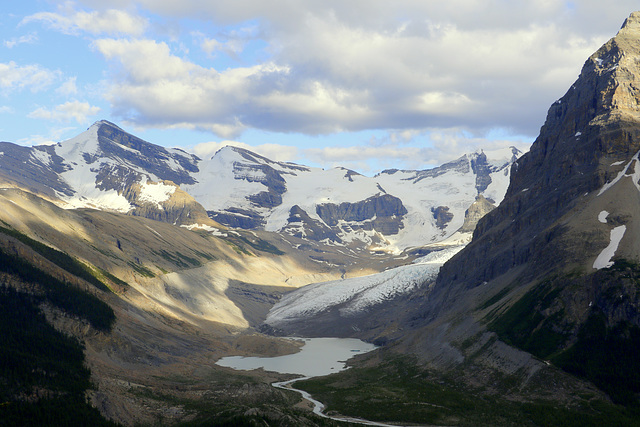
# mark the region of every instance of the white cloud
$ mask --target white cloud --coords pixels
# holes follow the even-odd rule
[[[202,50],[211,55],[218,51],[220,51],[233,56],[240,54],[244,48],[244,43],[240,40],[230,40],[222,42],[215,39],[206,38],[202,41],[201,46]]]
[[[28,117],[32,118],[65,122],[73,120],[79,123],[85,123],[89,117],[98,114],[101,109],[95,106],[91,106],[88,102],[70,101],[57,106],[52,110],[41,107],[28,114]]]
[[[6,63],[0,63],[0,90],[6,93],[11,91],[29,88],[32,92],[37,92],[45,89],[55,82],[62,74],[58,71],[53,71],[34,64],[20,66],[13,61]]]
[[[256,26],[247,33],[264,41],[270,57],[260,62],[217,71],[178,55],[165,41],[105,39],[95,41],[96,49],[117,66],[111,76],[110,100],[116,114],[140,126],[179,127],[208,130],[225,137],[237,137],[246,127],[271,131],[316,134],[373,129],[414,129],[462,127],[477,131],[500,127],[534,135],[542,124],[547,107],[564,92],[578,75],[582,62],[614,32],[584,34],[567,17],[576,12],[559,2],[537,1],[514,5],[491,0],[484,4],[461,0],[448,2],[382,1],[318,2],[302,0],[294,4],[279,0],[268,3],[248,0],[243,2],[143,1],[121,3],[165,16],[208,19],[221,26]],[[214,56],[216,52],[243,57],[246,36],[230,37],[219,30],[213,38],[194,32],[202,50]],[[617,18],[618,27],[626,13]]]
[[[68,96],[70,95],[74,95],[78,93],[78,89],[76,85],[76,83],[77,77],[71,77],[66,80],[56,91],[59,94]]]
[[[18,37],[14,37],[8,40],[5,40],[4,43],[5,47],[11,49],[16,46],[22,44],[31,44],[37,41],[38,37],[36,33],[30,33],[30,34]]]
[[[305,149],[301,150],[301,156],[317,164],[348,167],[364,173],[376,173],[386,168],[409,169],[423,169],[437,166],[456,159],[465,154],[472,153],[479,150],[490,151],[502,149],[513,146],[524,152],[528,151],[530,143],[515,139],[511,140],[498,138],[494,139],[475,137],[466,134],[459,129],[447,129],[424,132],[402,132],[402,136],[395,132],[390,132],[388,137],[373,140],[369,144]]]
[[[68,3],[61,7],[63,13],[45,12],[41,12],[25,17],[21,23],[25,24],[33,22],[41,22],[53,29],[69,35],[76,35],[83,31],[92,34],[124,34],[136,36],[143,34],[148,25],[148,20],[123,10],[112,9],[88,12],[84,11],[70,11]]]
[[[35,134],[17,141],[17,144],[25,146],[42,145],[51,145],[55,144],[61,140],[63,135],[67,134],[70,130],[71,131],[77,130],[74,128],[67,127],[63,128],[57,128],[49,129],[49,134],[45,135]]]

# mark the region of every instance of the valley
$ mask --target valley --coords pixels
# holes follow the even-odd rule
[[[256,425],[301,426],[344,425],[337,419],[359,418],[383,425],[533,426],[538,425],[640,425],[640,246],[639,233],[640,175],[640,11],[628,17],[618,34],[587,59],[575,84],[549,108],[547,118],[529,152],[508,149],[471,152],[438,167],[422,170],[386,170],[370,178],[344,168],[323,169],[272,160],[240,147],[224,147],[208,158],[146,142],[108,121],[98,121],[80,135],[54,145],[26,147],[0,142],[0,327],[9,345],[2,352],[0,419],[46,424],[67,416],[75,423],[90,419],[105,425]],[[299,353],[302,343],[284,337],[359,339],[377,348],[349,358],[347,370],[300,380],[301,372],[279,372],[262,367],[244,371],[221,365],[229,356],[272,357]],[[297,393],[285,387],[295,379],[295,387],[326,405],[323,418]],[[56,361],[49,348],[70,356]],[[65,365],[74,380],[64,381]]]

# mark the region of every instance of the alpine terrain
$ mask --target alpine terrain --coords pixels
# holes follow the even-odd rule
[[[311,411],[312,399],[272,383],[294,379],[292,375],[261,370],[238,371],[215,364],[223,356],[275,356],[298,352],[301,342],[281,337],[358,337],[380,347],[350,360],[351,369],[294,383],[327,406],[324,415],[345,415],[390,425],[640,425],[640,151],[640,11],[626,19],[620,32],[587,60],[576,82],[549,110],[547,118],[529,152],[480,150],[435,168],[422,170],[386,170],[370,178],[344,168],[326,170],[272,160],[239,147],[225,147],[207,159],[141,140],[112,123],[101,120],[76,137],[50,146],[23,147],[9,142],[0,143],[0,415],[0,424],[193,425],[343,425]]]
[[[445,263],[434,280],[425,279],[413,291],[358,317],[358,332],[347,333],[384,343],[382,359],[387,363],[382,371],[419,382],[426,392],[418,397],[399,385],[382,388],[403,394],[423,416],[397,416],[406,421],[437,420],[436,424],[463,424],[469,421],[463,408],[453,411],[453,396],[461,390],[478,398],[474,403],[489,415],[481,424],[580,424],[637,425],[640,387],[640,248],[637,237],[640,208],[640,12],[635,12],[625,22],[618,34],[590,57],[568,92],[551,106],[544,125],[529,152],[513,163],[510,185],[501,204],[478,221],[471,243]],[[358,408],[379,393],[365,392],[379,383],[373,378],[358,379],[354,371],[331,379],[310,381],[303,388],[333,402],[337,410],[364,415]],[[314,302],[303,288],[279,302],[296,301],[291,307],[276,306],[270,315],[281,328],[297,327],[296,307]],[[511,418],[491,405],[501,400],[505,411],[514,406],[526,411],[528,416]],[[339,389],[342,397],[362,392],[368,396],[342,405],[331,398]],[[326,314],[304,322],[304,329],[314,322],[322,330],[328,329]],[[440,411],[419,409],[425,403],[450,405]],[[449,394],[447,398],[425,397],[427,391]],[[414,363],[422,368],[407,371],[406,363]],[[362,367],[363,378],[371,371]]]

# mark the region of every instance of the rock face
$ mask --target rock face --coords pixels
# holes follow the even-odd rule
[[[627,21],[616,37],[608,42],[587,60],[578,79],[565,95],[550,107],[545,124],[531,149],[514,164],[511,181],[502,205],[479,223],[470,248],[466,251],[464,273],[453,262],[442,270],[442,280],[466,282],[470,285],[494,278],[512,268],[530,262],[532,273],[551,269],[565,263],[572,250],[561,258],[546,245],[563,233],[563,229],[557,221],[578,205],[582,198],[591,195],[617,176],[640,149],[640,85],[640,36],[638,26],[638,14],[633,14]]]
[[[480,219],[493,210],[495,206],[480,194],[476,199],[476,200],[467,210],[465,214],[465,220],[463,225],[459,231],[463,233],[468,233],[474,231]]]
[[[638,358],[632,356],[640,344],[640,295],[635,284],[640,277],[640,166],[640,13],[636,12],[627,19],[619,33],[586,61],[578,78],[566,94],[552,105],[539,135],[530,150],[513,164],[510,184],[502,204],[478,220],[471,243],[442,267],[436,282],[413,297],[415,311],[407,322],[417,329],[413,344],[431,362],[451,367],[471,356],[464,348],[450,344],[454,341],[490,339],[487,328],[497,334],[502,349],[493,344],[484,354],[484,366],[501,366],[508,358],[504,343],[528,352],[582,378],[588,379],[620,403],[636,402],[640,386]],[[532,375],[540,368],[528,361],[519,367]],[[429,346],[429,339],[440,343],[440,350]],[[609,366],[624,366],[614,373]]]
[[[343,202],[338,205],[329,203],[320,204],[316,206],[316,212],[321,219],[330,227],[337,226],[340,222],[357,223],[355,227],[364,229],[377,230],[384,235],[390,235],[397,234],[403,226],[401,221],[402,217],[408,213],[407,209],[403,206],[402,201],[398,198],[388,194],[384,194],[371,197],[356,203]]]

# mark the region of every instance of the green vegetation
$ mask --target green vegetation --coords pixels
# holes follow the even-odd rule
[[[76,259],[64,253],[31,238],[15,230],[3,227],[0,227],[0,232],[15,238],[25,244],[29,246],[38,253],[50,261],[72,274],[92,284],[103,291],[109,291],[109,289],[95,274],[90,268]]]
[[[249,256],[254,255],[243,247],[232,241],[228,240],[224,240],[225,244],[226,243],[234,249],[234,251],[240,255],[247,255]]]
[[[127,264],[135,270],[136,272],[145,277],[153,278],[156,275],[150,269],[141,264],[130,261]]]
[[[509,344],[529,352],[538,357],[549,360],[555,365],[570,373],[588,380],[610,396],[614,402],[629,406],[640,407],[638,396],[640,392],[640,327],[627,320],[619,320],[619,313],[623,310],[627,319],[639,318],[635,294],[640,286],[640,266],[627,260],[618,260],[612,267],[582,276],[574,274],[549,279],[535,286],[502,314],[490,321],[488,328],[497,333],[500,339]],[[568,319],[566,306],[575,300],[580,300],[579,292],[587,292],[588,288],[596,293],[588,298],[598,303],[589,305],[588,318],[580,325],[575,325]]]
[[[276,255],[284,255],[284,252],[280,251],[278,248],[266,241],[258,238],[252,239],[248,239],[243,236],[238,236],[238,239],[247,244],[258,251],[270,253]]]
[[[202,263],[196,258],[189,257],[179,252],[176,252],[173,254],[163,249],[159,252],[153,252],[180,268],[185,268],[196,267],[201,266]]]
[[[559,320],[563,313],[562,309],[550,317],[543,316],[542,312],[551,307],[560,293],[560,289],[551,285],[550,282],[544,282],[530,290],[504,313],[488,325],[489,330],[496,332],[502,341],[545,359],[562,348],[568,338],[565,334],[557,331]]]
[[[0,426],[27,425],[114,425],[101,417],[98,411],[85,402],[84,391],[91,387],[89,370],[84,366],[83,347],[78,341],[59,332],[49,325],[37,306],[43,297],[36,297],[15,291],[11,288],[0,286],[0,365]]]
[[[607,327],[604,316],[597,312],[591,314],[579,331],[577,342],[565,351],[552,359],[553,363],[571,373],[588,379],[610,396],[614,402],[629,405],[638,405],[636,394],[640,392],[640,328],[627,322],[620,322],[614,327]]]
[[[500,300],[511,291],[511,287],[507,286],[498,292],[478,307],[478,310],[483,310],[490,307],[491,306]]]
[[[25,282],[37,285],[43,290],[45,299],[53,305],[70,314],[85,318],[96,330],[109,331],[115,321],[115,314],[109,306],[95,296],[80,289],[66,282],[61,281],[28,263],[22,259],[4,252],[0,250],[0,271],[16,276]]]
[[[97,268],[100,274],[107,278],[107,279],[113,283],[121,286],[126,288],[130,285],[126,282],[120,279],[114,275],[107,271],[99,268]]]
[[[582,405],[570,408],[558,405],[551,401],[521,402],[512,401],[496,396],[483,395],[479,391],[466,388],[454,380],[446,382],[431,376],[428,371],[418,368],[415,360],[405,357],[399,357],[374,368],[353,368],[334,375],[307,380],[296,383],[296,388],[303,389],[327,405],[327,411],[335,411],[343,415],[359,417],[375,421],[437,425],[476,426],[563,426],[640,425],[639,413],[598,400],[584,400]]]
[[[308,412],[292,408],[299,399],[299,394],[292,392],[283,392],[274,388],[253,376],[215,369],[199,380],[178,374],[155,378],[163,386],[151,387],[138,387],[129,392],[134,396],[162,403],[171,406],[180,406],[194,418],[176,425],[183,427],[208,426],[249,426],[253,427],[266,426],[280,427],[317,426],[344,426],[345,424],[325,419]],[[186,397],[181,391],[193,388],[199,389],[206,388],[212,391],[199,398]],[[159,416],[156,425],[163,425],[163,421]]]
[[[240,254],[253,255],[243,247],[246,245],[258,251],[269,253],[276,255],[284,255],[285,253],[270,243],[257,237],[248,238],[241,235],[229,235],[224,241],[228,244],[233,247],[236,252]]]

